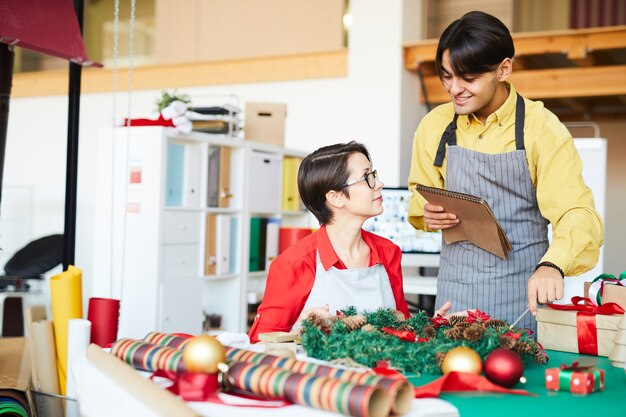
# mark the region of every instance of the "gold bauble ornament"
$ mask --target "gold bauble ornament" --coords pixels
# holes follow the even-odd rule
[[[470,348],[462,346],[451,349],[451,350],[447,352],[442,362],[441,367],[443,374],[447,374],[454,371],[459,372],[464,372],[476,374],[480,374],[482,369],[482,362],[481,358],[477,352]]]
[[[212,374],[218,373],[219,365],[226,362],[226,355],[224,346],[213,336],[205,335],[202,335],[191,338],[184,348],[182,354],[182,358],[188,372],[200,372]]]

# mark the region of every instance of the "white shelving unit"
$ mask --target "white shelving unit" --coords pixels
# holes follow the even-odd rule
[[[247,302],[250,294],[263,293],[268,262],[264,271],[248,272],[250,249],[250,217],[276,218],[282,226],[311,227],[311,216],[305,211],[281,212],[283,158],[287,156],[303,157],[305,153],[233,137],[193,132],[182,136],[172,128],[154,127],[140,127],[130,129],[130,141],[126,128],[102,131],[99,143],[98,188],[95,234],[94,296],[121,298],[119,337],[143,338],[150,331],[201,333],[204,314],[219,314],[222,318],[221,329],[234,332],[246,332]],[[207,217],[213,213],[230,223],[228,263],[219,273],[207,274]],[[228,177],[229,190],[219,190],[223,197],[228,194],[224,207],[209,207],[209,178],[216,172],[210,169],[209,150],[218,146],[230,150]],[[168,176],[168,149],[171,155],[180,151],[182,190],[171,190],[172,175]],[[259,158],[279,165],[275,175],[268,177],[252,169]],[[219,235],[216,244],[226,242]],[[114,154],[112,143],[113,135],[116,143]]]

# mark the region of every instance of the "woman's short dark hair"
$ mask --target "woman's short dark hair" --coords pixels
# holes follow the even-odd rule
[[[326,193],[333,190],[337,191],[341,190],[349,198],[348,189],[344,187],[349,178],[348,165],[348,158],[355,153],[362,153],[371,162],[370,156],[365,146],[354,141],[348,143],[336,144],[320,148],[305,157],[300,165],[298,173],[298,185],[299,193],[304,204],[313,214],[321,224],[327,224],[332,220],[333,214],[326,204]]]
[[[450,50],[450,63],[455,74],[459,76],[474,74],[481,74],[495,70],[500,63],[506,58],[514,58],[515,51],[512,37],[507,27],[497,18],[484,12],[472,11],[453,22],[446,28],[440,38],[436,54],[436,68],[440,78],[443,76],[442,57],[445,50]]]

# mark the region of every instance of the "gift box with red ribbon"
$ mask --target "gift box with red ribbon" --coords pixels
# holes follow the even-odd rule
[[[588,298],[578,297],[572,297],[572,304],[565,305],[549,304],[545,307],[538,309],[537,316],[537,322],[538,342],[546,349],[601,356],[608,356],[613,346],[616,332],[625,310],[616,303],[606,303],[600,306],[592,304]]]
[[[592,367],[584,367],[578,366],[578,362],[574,362],[571,366],[561,365],[561,368],[550,368],[545,371],[545,385],[547,390],[556,391],[568,391],[574,394],[585,395],[594,392],[602,391],[604,388],[604,370],[600,369],[592,369]]]

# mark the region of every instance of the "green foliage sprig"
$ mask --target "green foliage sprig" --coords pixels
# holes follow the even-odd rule
[[[361,313],[366,318],[356,326],[352,324],[357,313],[353,306],[341,311],[344,316],[338,316],[329,323],[328,319],[320,319],[312,316],[302,324],[302,344],[308,355],[315,358],[329,361],[334,359],[349,358],[368,367],[374,367],[381,361],[388,361],[391,366],[404,372],[412,373],[441,374],[440,363],[446,352],[457,346],[467,346],[476,351],[484,360],[491,351],[498,348],[507,348],[516,352],[525,360],[531,359],[544,364],[547,360],[544,350],[522,329],[510,329],[503,320],[493,320],[482,312],[478,316],[456,317],[452,324],[444,319],[431,319],[422,311],[406,320],[397,311],[389,309],[380,309],[371,313]],[[414,342],[406,341],[385,332],[384,328],[413,333],[418,340]]]
[[[171,94],[165,90],[161,92],[161,97],[156,100],[155,104],[159,113],[165,108],[170,105],[174,101],[180,101],[187,104],[191,103],[191,100],[188,94],[179,94],[176,90]]]

